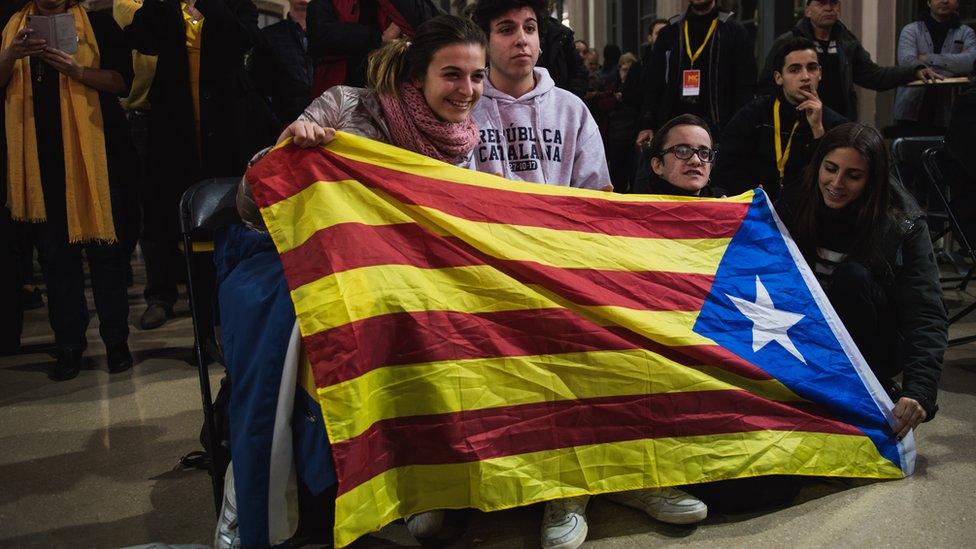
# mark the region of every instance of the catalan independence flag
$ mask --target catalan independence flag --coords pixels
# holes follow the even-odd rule
[[[318,396],[339,480],[335,534],[341,547],[399,517],[427,510],[470,507],[488,511],[578,495],[775,474],[900,478],[913,472],[914,439],[896,440],[890,428],[892,403],[868,368],[761,191],[721,200],[615,194],[517,182],[458,168],[394,147],[342,133],[326,148],[306,151],[288,145],[273,151],[248,171],[254,194],[281,257],[311,368],[306,384]]]

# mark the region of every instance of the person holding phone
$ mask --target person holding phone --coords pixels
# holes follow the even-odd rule
[[[128,371],[133,361],[127,346],[128,334],[124,260],[119,248],[117,192],[131,177],[131,145],[127,139],[127,126],[117,98],[127,94],[131,80],[131,57],[121,38],[121,31],[108,14],[89,14],[71,0],[29,0],[6,21],[0,49],[0,86],[5,87],[5,116],[8,202],[13,220],[27,223],[35,238],[48,294],[49,316],[57,348],[57,362],[48,375],[54,381],[68,380],[79,374],[89,316],[81,258],[83,249],[89,262],[100,333],[106,347],[109,372]],[[51,16],[71,13],[78,38],[77,53],[68,53],[34,36],[27,19],[35,15]]]

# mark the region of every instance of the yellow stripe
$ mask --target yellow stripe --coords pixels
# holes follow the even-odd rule
[[[751,380],[712,368],[688,367],[647,350],[636,349],[512,357],[499,357],[396,366],[376,369],[349,381],[319,389],[320,399],[327,400],[329,438],[334,444],[361,434],[377,421],[393,418],[512,406],[534,403],[617,396],[744,389],[759,396],[780,401],[802,400],[779,382]],[[418,395],[437,395],[422,398]]]
[[[192,244],[192,250],[194,253],[213,252],[214,250],[214,243],[211,241],[193,241]],[[183,242],[178,242],[177,247],[181,254],[184,250],[184,246]]]
[[[410,151],[343,132],[337,132],[335,139],[327,145],[326,149],[342,157],[421,177],[466,185],[538,195],[569,196],[597,198],[611,202],[647,203],[652,202],[677,202],[693,200],[709,200],[695,197],[628,195],[552,185],[512,181],[490,174],[459,168]],[[741,203],[750,203],[754,195],[752,190],[740,195],[724,199],[710,199]]]
[[[778,431],[758,431],[707,436],[649,439],[574,447],[492,459],[470,463],[402,467],[386,471],[337,498],[335,536],[337,546],[342,547],[400,517],[433,509],[457,508],[459,501],[463,506],[492,511],[590,493],[603,493],[642,488],[685,485],[725,479],[778,474],[902,479],[901,470],[880,455],[872,442],[864,436]]]
[[[615,236],[586,232],[471,221],[430,208],[403,204],[382,193],[368,189],[356,181],[318,182],[295,195],[264,209],[268,227],[274,227],[274,238],[280,252],[291,250],[308,240],[319,230],[345,223],[359,223],[373,225],[416,223],[438,234],[454,234],[489,256],[505,260],[529,261],[560,268],[585,268],[624,271],[644,271],[651,267],[656,271],[714,274],[731,239],[676,239]],[[276,223],[278,219],[290,221],[286,223]],[[318,210],[325,204],[328,211]]]
[[[473,314],[492,312],[515,311],[563,307],[571,309],[582,317],[604,326],[619,325],[670,346],[713,344],[710,340],[691,331],[699,311],[649,311],[607,306],[580,307],[539,286],[522,285],[507,275],[488,266],[459,267],[439,269],[422,269],[407,265],[383,265],[338,272],[301,286],[291,292],[303,336],[307,336],[375,316],[405,312],[449,311]]]

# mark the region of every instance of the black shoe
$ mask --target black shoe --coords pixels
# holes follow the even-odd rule
[[[144,330],[151,330],[162,326],[166,323],[167,319],[173,316],[172,306],[167,306],[160,303],[150,303],[140,319],[140,327]]]
[[[83,351],[80,349],[59,349],[58,353],[57,362],[48,374],[49,379],[53,381],[66,381],[74,378],[79,374],[81,367],[81,360]]]
[[[42,293],[39,288],[35,287],[32,291],[22,290],[21,301],[22,311],[31,310],[44,307],[44,303],[42,297]]]
[[[132,368],[133,364],[133,359],[126,342],[120,344],[107,346],[107,354],[108,370],[111,374],[124,372]]]

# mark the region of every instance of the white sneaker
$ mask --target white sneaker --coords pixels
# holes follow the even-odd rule
[[[434,537],[442,528],[445,514],[444,510],[434,510],[413,515],[409,515],[404,519],[408,530],[413,537],[418,539]]]
[[[610,500],[645,512],[652,517],[660,521],[672,524],[691,524],[704,520],[707,515],[707,506],[699,499],[677,488],[670,487],[668,488],[636,490],[606,494],[606,497]]]
[[[239,529],[237,511],[236,493],[233,474],[233,462],[227,466],[224,481],[224,496],[215,531],[214,544],[214,549],[240,549],[241,543],[239,535]]]
[[[585,541],[588,531],[585,510],[590,496],[580,496],[546,502],[541,535],[543,549],[576,549]]]

